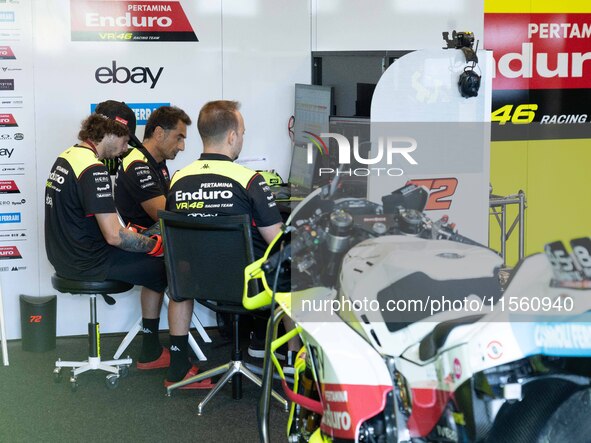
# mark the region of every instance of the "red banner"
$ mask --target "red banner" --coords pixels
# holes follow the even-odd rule
[[[486,49],[493,50],[495,66],[493,89],[502,90],[544,89],[572,89],[591,88],[591,54],[589,42],[591,38],[591,14],[504,14],[490,13],[485,15],[485,35]]]
[[[71,0],[70,4],[71,12],[71,32],[73,41],[197,41],[196,35],[179,2],[175,1],[129,1],[125,0],[99,1],[87,1]]]

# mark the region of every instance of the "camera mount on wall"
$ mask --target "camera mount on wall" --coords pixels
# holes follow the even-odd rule
[[[476,41],[476,49],[474,49],[475,38],[473,33],[468,31],[458,32],[454,30],[450,39],[449,32],[442,32],[443,38],[447,45],[442,49],[460,49],[464,54],[467,65],[464,69],[458,80],[458,88],[462,97],[468,98],[477,96],[481,81],[481,76],[473,70],[477,66],[478,58],[476,53],[478,45]]]

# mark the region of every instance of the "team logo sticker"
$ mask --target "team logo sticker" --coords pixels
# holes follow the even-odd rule
[[[494,341],[489,342],[486,349],[487,356],[491,359],[495,360],[500,358],[503,354],[504,349],[503,348],[503,344],[496,340],[492,340]]]
[[[136,41],[199,41],[179,1],[90,1],[70,0],[71,20],[71,41],[119,41],[123,42]]]
[[[13,180],[0,180],[0,194],[19,193],[20,193],[20,191],[15,181]]]
[[[0,46],[0,60],[12,60],[16,59],[16,58],[13,51],[10,46]]]
[[[21,259],[22,255],[21,254],[16,246],[0,246],[0,260],[9,259]]]
[[[0,114],[0,127],[17,127],[18,125],[13,115],[11,114]]]

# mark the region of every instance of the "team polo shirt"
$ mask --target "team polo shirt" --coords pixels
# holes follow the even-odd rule
[[[155,223],[142,207],[141,203],[159,196],[166,197],[170,182],[169,172],[165,161],[158,163],[144,147],[132,149],[119,166],[116,177],[114,193],[116,206],[118,211],[125,223],[133,223],[145,227],[149,227]]]
[[[109,266],[109,252],[112,247],[105,241],[94,214],[116,212],[112,194],[112,186],[108,170],[98,159],[95,151],[89,148],[75,145],[63,152],[54,163],[46,183],[45,196],[45,242],[48,259],[60,275],[67,278],[82,280],[104,280]]]
[[[175,212],[190,213],[201,217],[248,214],[252,222],[252,238],[256,258],[263,256],[267,244],[256,227],[265,227],[280,223],[282,219],[270,189],[262,176],[257,172],[232,162],[229,157],[219,154],[202,154],[199,160],[176,172],[172,179],[167,201],[167,210]]]

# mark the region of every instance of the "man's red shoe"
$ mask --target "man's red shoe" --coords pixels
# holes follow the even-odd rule
[[[168,368],[170,365],[170,352],[168,348],[162,348],[162,352],[158,359],[148,362],[137,362],[137,369],[142,370],[150,370],[164,368]]]
[[[201,389],[210,389],[216,386],[214,382],[213,384],[211,378],[207,378],[207,379],[197,382],[192,383],[179,388],[178,389],[186,390]],[[195,365],[193,365],[182,380],[186,380],[198,374],[199,368]],[[168,387],[179,382],[173,382],[166,380],[164,382],[164,387]]]

